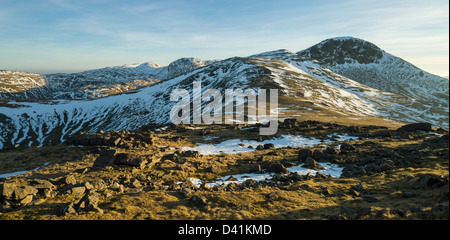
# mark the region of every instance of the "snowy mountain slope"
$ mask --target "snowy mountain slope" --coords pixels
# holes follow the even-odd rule
[[[24,80],[25,73],[13,72],[4,73],[0,74],[0,99],[10,98],[31,99],[90,99],[108,96],[140,88],[154,83],[160,80],[167,80],[192,71],[198,68],[206,66],[214,61],[205,61],[195,58],[181,58],[171,63],[167,66],[163,67],[151,62],[139,64],[127,64],[120,66],[109,67],[70,74],[63,73],[47,74],[43,75],[35,74],[28,74],[27,79]],[[22,85],[26,83],[27,89]],[[37,79],[34,83],[31,79]],[[38,81],[39,85],[34,84]]]
[[[392,117],[412,102],[407,98],[368,87],[334,73],[312,60],[290,53],[286,53],[282,56],[270,57],[266,54],[264,58],[257,55],[247,58],[232,58],[214,63],[186,74],[145,87],[138,90],[93,100],[59,100],[31,102],[23,101],[7,101],[0,108],[0,137],[1,147],[10,147],[14,145],[45,145],[63,142],[69,136],[81,131],[95,132],[101,130],[130,130],[152,123],[166,123],[170,121],[170,111],[176,103],[169,101],[172,90],[179,88],[188,90],[192,97],[192,81],[201,81],[203,90],[214,88],[220,90],[236,88],[244,89],[277,88],[281,94],[289,98],[296,98],[309,102],[315,107],[331,110],[343,114],[354,116],[381,116],[385,114],[393,113]],[[395,102],[391,100],[398,98]]]
[[[448,101],[443,100],[443,105],[436,104],[436,101],[419,99],[399,94],[370,87],[336,73],[323,65],[316,60],[311,59],[303,55],[295,54],[286,50],[279,50],[250,56],[253,57],[262,58],[279,59],[289,64],[286,70],[292,70],[296,72],[300,70],[312,77],[339,89],[343,90],[356,96],[367,103],[371,103],[378,114],[393,120],[411,122],[426,121],[438,126],[448,127],[448,106]],[[348,101],[341,104],[348,107]]]
[[[402,59],[385,52],[375,45],[364,40],[350,37],[343,37],[324,40],[320,43],[297,53],[299,55],[316,59],[334,72],[368,86],[378,89],[402,95],[413,98],[434,108],[438,114],[444,112],[449,106],[449,80],[426,72],[420,69],[408,62]]]
[[[46,86],[46,80],[42,75],[38,74],[31,73],[10,71],[6,70],[2,70],[0,73],[0,99],[4,98],[8,98],[17,96],[20,98],[39,98],[39,96],[44,96],[50,94],[51,90]]]
[[[363,117],[367,116],[385,118],[405,122],[430,122],[435,126],[448,128],[448,107],[448,92],[429,89],[429,95],[446,95],[439,106],[439,100],[431,100],[414,96],[418,95],[414,88],[410,88],[405,92],[388,91],[369,86],[334,71],[326,65],[332,63],[332,57],[319,61],[311,58],[304,53],[298,54],[285,50],[277,50],[258,54],[243,58],[237,57],[219,61],[204,61],[193,58],[180,59],[164,67],[151,63],[126,65],[94,70],[73,74],[52,75],[54,83],[46,85],[63,86],[66,80],[69,89],[76,89],[79,80],[83,85],[89,82],[107,84],[128,81],[132,78],[146,77],[148,82],[152,78],[159,79],[146,86],[124,90],[118,90],[116,95],[105,93],[102,98],[88,100],[84,97],[80,100],[61,99],[57,100],[0,100],[0,148],[9,148],[15,145],[27,146],[56,144],[64,141],[70,136],[81,131],[88,132],[135,129],[150,123],[166,123],[170,121],[170,112],[176,102],[170,102],[170,94],[174,89],[181,88],[188,90],[192,97],[192,81],[201,81],[203,91],[213,88],[221,91],[232,88],[249,89],[280,89],[279,110],[289,109],[292,114],[301,114],[307,110],[335,112],[341,115]],[[337,50],[336,57],[339,66],[343,66],[348,61],[354,64],[370,64],[383,58],[387,54],[374,48],[357,51],[369,56],[354,55],[351,61]],[[422,83],[418,89],[427,88],[426,80]]]
[[[249,64],[245,59],[234,58],[212,64],[204,68],[198,69],[188,74],[154,84],[131,93],[126,93],[93,100],[56,100],[44,102],[24,102],[10,101],[0,106],[0,148],[16,145],[43,145],[59,143],[72,134],[82,131],[115,130],[134,129],[149,123],[165,123],[169,121],[170,110],[177,102],[170,102],[170,93],[177,88],[192,89],[192,81],[201,80],[204,88],[222,88],[245,87],[251,79],[263,75],[263,70],[254,65]]]

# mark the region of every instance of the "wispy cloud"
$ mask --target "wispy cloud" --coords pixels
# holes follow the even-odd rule
[[[236,56],[245,56],[264,51],[286,48],[292,51],[299,51],[326,38],[338,36],[354,36],[368,40],[396,55],[413,59],[424,59],[428,56],[441,59],[448,58],[448,1],[384,0],[379,1],[355,0],[336,1],[322,0],[311,2],[282,0],[278,1],[239,1],[235,0],[223,1],[186,1],[172,0],[151,2],[138,0],[127,1],[111,0],[72,1],[68,0],[24,1],[1,0],[0,13],[0,45],[9,48],[0,47],[0,66],[15,64],[19,66],[32,61],[29,53],[33,51],[33,62],[42,61],[38,54],[46,50],[47,59],[62,59],[61,52],[84,52],[90,56],[95,53],[104,57],[96,57],[100,64],[107,64],[110,59],[123,60],[117,64],[137,61],[146,57],[160,64],[165,64],[179,57],[190,56],[209,58],[218,58]],[[14,51],[22,56],[30,56],[22,61],[11,55]],[[78,54],[78,62],[83,62],[83,54]],[[18,61],[11,62],[12,57]]]

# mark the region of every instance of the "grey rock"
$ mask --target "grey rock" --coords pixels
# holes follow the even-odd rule
[[[303,167],[315,170],[320,169],[324,169],[323,166],[322,166],[313,159],[314,158],[308,157],[305,161],[303,165]]]
[[[145,167],[145,166],[148,161],[145,157],[126,153],[120,153],[116,155],[116,160],[115,158],[114,164],[119,165],[126,165],[141,168]]]
[[[63,183],[69,185],[74,184],[78,183],[77,182],[76,178],[72,175],[68,175],[70,176],[66,176],[63,180]]]
[[[85,186],[86,190],[89,190],[94,189],[94,185],[90,182],[89,181],[84,183],[84,188]]]
[[[86,193],[77,205],[78,209],[78,211],[92,211],[100,213],[103,213],[103,210],[98,207],[98,205],[100,201],[100,196],[97,192],[93,191]]]
[[[17,187],[15,183],[11,182],[10,183],[6,182],[4,182],[4,183],[0,185],[0,192],[1,196],[7,199],[13,198],[12,197],[14,191]]]
[[[379,202],[380,200],[372,196],[363,196],[363,200],[369,203]]]
[[[131,187],[136,188],[141,188],[142,186],[141,182],[139,180],[135,179],[131,184]]]
[[[93,189],[98,190],[102,190],[107,188],[107,186],[105,182],[103,182],[105,181],[101,179],[99,180],[93,181],[92,183]]]
[[[188,200],[195,205],[206,205],[207,203],[207,199],[205,197],[196,195],[194,195]]]
[[[352,164],[353,165],[346,166],[343,170],[341,176],[342,177],[356,177],[363,176],[367,175],[367,173],[363,167]]]
[[[325,151],[326,154],[334,155],[338,153],[339,152],[335,149],[331,147],[327,147]]]
[[[24,205],[30,204],[33,200],[33,195],[28,195],[22,199],[18,202],[19,204]]]
[[[27,186],[22,187],[18,188],[17,187],[14,191],[14,200],[19,200],[24,198],[28,196],[29,195],[34,195],[38,193],[38,190],[36,188],[27,185]]]
[[[194,192],[195,191],[189,188],[183,188],[183,190],[182,188],[180,192],[185,196],[185,197],[189,195],[189,194]]]
[[[73,187],[67,192],[70,194],[75,195],[79,195],[84,194],[84,193],[86,190],[87,189],[83,186],[75,186],[77,187]]]
[[[263,148],[266,149],[275,149],[275,148],[274,144],[270,143],[266,143],[268,144],[264,144]]]
[[[356,151],[356,146],[355,148],[352,144],[346,143],[345,142],[341,144],[340,149],[341,153],[347,153]]]
[[[417,131],[432,131],[432,125],[429,123],[411,123],[413,124],[408,124],[401,127],[396,130],[399,131],[404,131],[408,132]]]
[[[48,189],[55,190],[56,188],[57,187],[50,182],[46,180],[38,179],[34,179],[32,182],[32,186],[37,189],[39,190],[43,190]]]
[[[281,174],[289,173],[289,172],[286,168],[285,166],[280,163],[274,162],[276,163],[270,163],[267,168],[267,171]]]
[[[113,165],[116,158],[115,156],[100,156],[98,157],[97,157],[93,164],[93,168],[105,168],[105,167]]]
[[[46,189],[43,191],[43,195],[47,198],[54,198],[57,194],[57,192],[52,190],[53,189]]]
[[[63,209],[63,213],[68,214],[75,214],[78,212],[75,209],[75,205],[72,201],[70,204]]]

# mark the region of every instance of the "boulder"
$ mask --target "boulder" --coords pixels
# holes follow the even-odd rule
[[[315,170],[320,169],[324,169],[323,166],[322,166],[313,159],[314,158],[308,157],[305,161],[303,165],[303,167]]]
[[[114,146],[118,146],[122,139],[119,137],[111,137],[107,140],[107,144],[105,145]]]
[[[55,188],[57,187],[50,182],[46,180],[38,179],[34,179],[31,183],[33,187],[37,189],[37,190],[41,190],[43,191],[47,189],[53,190],[57,189]]]
[[[86,190],[87,189],[83,186],[74,186],[76,187],[71,187],[73,188],[69,189],[68,193],[72,195],[79,195],[84,194],[84,193]]]
[[[327,147],[325,151],[324,150],[325,153],[330,155],[334,155],[338,153],[337,150],[331,147]]]
[[[67,176],[64,178],[62,183],[67,185],[76,184],[77,180],[76,182],[76,178],[72,175],[68,175],[70,176]]]
[[[134,137],[142,142],[146,143],[147,144],[152,145],[154,140],[153,139],[152,137],[143,135],[142,134],[138,134],[134,136]]]
[[[65,207],[64,206],[63,213],[68,214],[76,214],[77,212],[75,208],[75,206],[74,202],[71,202],[70,204]]]
[[[1,185],[0,186],[0,196],[4,198],[8,199],[12,198],[14,191],[17,187],[16,183],[12,182],[5,182]]]
[[[143,168],[147,162],[148,162],[146,158],[141,156],[125,153],[118,153],[120,154],[116,154],[116,158],[114,162],[114,164],[119,165],[126,165],[136,167]]]
[[[289,172],[286,168],[285,166],[280,163],[274,162],[276,163],[270,163],[267,168],[267,171],[281,174],[289,173]]]
[[[413,124],[408,124],[401,127],[396,130],[398,131],[412,132],[419,131],[432,131],[432,125],[429,123],[411,123]]]
[[[314,150],[312,158],[313,158],[318,162],[332,162],[332,163],[337,161],[342,158],[341,157],[337,155],[331,155],[327,153],[325,152],[327,151],[318,150]]]
[[[98,205],[100,201],[100,196],[97,192],[93,191],[89,191],[91,192],[86,193],[80,201],[76,205],[76,209],[77,207],[78,211],[93,211],[101,213],[103,213],[103,210],[98,207]]]
[[[33,200],[33,195],[27,195],[27,196],[20,200],[18,203],[22,205],[26,205],[32,202]]]
[[[280,125],[281,128],[288,128],[288,129],[298,126],[298,123],[296,119],[294,118],[286,118]]]
[[[93,164],[93,168],[105,168],[105,167],[113,165],[116,158],[115,156],[100,156],[96,158]]]
[[[196,195],[194,195],[188,200],[193,204],[199,206],[206,205],[207,203],[207,199],[205,197]]]
[[[345,153],[354,152],[356,151],[356,146],[355,148],[352,144],[346,143],[345,142],[341,144],[340,149],[341,153]]]
[[[266,149],[275,149],[275,148],[274,144],[270,143],[266,143],[268,144],[264,144],[263,148]]]
[[[92,187],[92,189],[98,190],[102,190],[107,188],[107,186],[104,180],[100,179],[101,180],[91,181],[93,182],[88,182],[84,185],[87,187]],[[89,183],[91,184],[86,184]]]
[[[25,185],[27,186],[15,188],[13,196],[14,200],[18,200],[23,199],[29,195],[34,195],[38,193],[38,190],[35,188],[31,186]]]
[[[418,174],[419,182],[420,184],[424,185],[433,189],[439,188],[444,186],[448,185],[449,179],[441,176],[440,176],[432,174],[420,174],[419,176]]]
[[[313,153],[311,149],[301,149],[300,151],[299,149],[298,156],[298,160],[300,161],[304,161],[309,157],[313,157]]]
[[[363,167],[352,164],[353,165],[346,166],[342,171],[341,177],[357,177],[367,175],[367,173],[364,169]]]

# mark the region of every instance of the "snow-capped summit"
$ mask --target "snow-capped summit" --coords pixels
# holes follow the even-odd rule
[[[371,63],[378,63],[385,53],[384,51],[372,43],[361,39],[350,37],[337,37],[333,38],[327,39],[305,50],[298,52],[299,55],[305,56],[319,60],[323,64],[330,66],[339,64],[352,63],[366,64]]]
[[[147,62],[145,63],[140,63],[130,64],[126,64],[119,66],[113,67],[116,68],[128,68],[143,69],[150,68],[148,69],[160,68],[161,66],[155,63],[151,62]]]
[[[339,37],[325,40],[305,50],[298,52],[299,55],[316,59],[332,71],[370,87],[406,96],[414,99],[422,104],[427,106],[428,110],[421,113],[418,115],[443,115],[448,114],[449,100],[449,80],[429,73],[422,70],[410,63],[398,57],[392,55],[382,50],[374,44],[361,39],[349,37]],[[448,122],[448,116],[441,119]]]
[[[175,77],[192,71],[193,70],[203,67],[208,65],[209,63],[203,60],[196,58],[191,58],[193,57],[189,58],[182,58],[174,61],[167,66],[168,70],[169,78]]]
[[[270,51],[258,54],[255,54],[248,57],[255,58],[261,58],[259,57],[268,58],[274,58],[283,56],[287,55],[291,55],[294,54],[294,53],[286,49],[280,49],[278,50]]]

